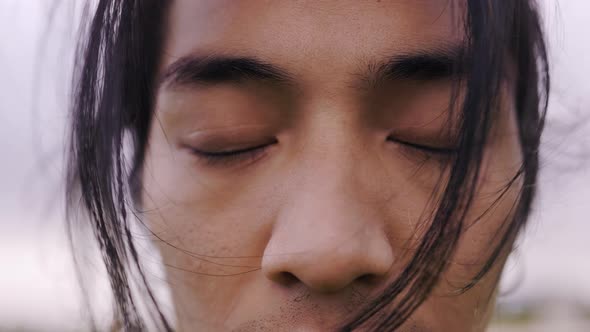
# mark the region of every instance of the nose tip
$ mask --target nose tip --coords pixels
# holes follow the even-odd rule
[[[364,284],[370,288],[377,286],[378,281],[386,279],[394,262],[394,251],[387,234],[393,233],[389,222],[393,216],[388,214],[390,206],[389,199],[384,199],[383,191],[380,183],[375,182],[375,172],[369,172],[368,163],[358,163],[357,155],[349,149],[342,149],[338,146],[333,149],[321,150],[324,155],[309,162],[318,161],[313,167],[306,163],[291,173],[298,181],[289,182],[283,204],[275,212],[272,229],[264,250],[261,265],[262,271],[266,278],[283,286],[295,283],[303,284],[312,292],[331,293],[340,291],[357,282],[372,280]]]
[[[393,262],[392,251],[385,238],[376,238],[372,236],[362,236],[359,238],[343,242],[337,246],[319,247],[297,252],[275,251],[265,253],[262,263],[262,270],[267,278],[284,286],[299,282],[305,284],[312,291],[323,293],[334,293],[356,282],[377,280],[387,274]]]

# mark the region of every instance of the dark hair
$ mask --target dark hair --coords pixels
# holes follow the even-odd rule
[[[100,0],[80,45],[80,61],[77,68],[72,114],[71,142],[68,169],[68,207],[70,212],[81,202],[97,241],[108,273],[116,305],[115,309],[126,330],[143,330],[149,322],[138,313],[136,297],[131,290],[131,278],[138,277],[147,297],[145,303],[152,323],[160,329],[170,331],[172,327],[162,313],[144,275],[130,229],[129,216],[133,211],[131,202],[141,186],[139,182],[150,125],[153,117],[156,70],[160,56],[168,1],[156,0]],[[352,319],[341,326],[340,331],[352,330],[362,325],[379,330],[394,330],[401,325],[432,291],[455,249],[464,225],[465,215],[473,199],[485,144],[497,109],[501,83],[506,80],[509,66],[517,74],[513,77],[516,112],[523,162],[519,170],[504,192],[518,180],[523,184],[511,218],[504,223],[497,243],[480,272],[460,290],[466,291],[475,285],[510,246],[526,222],[534,195],[538,169],[538,153],[549,93],[549,78],[546,48],[535,1],[525,0],[502,1],[468,0],[465,9],[466,54],[465,65],[471,68],[461,80],[466,90],[461,99],[459,150],[451,165],[448,181],[430,226],[421,240],[414,256],[399,277]],[[78,221],[70,215],[70,227]]]

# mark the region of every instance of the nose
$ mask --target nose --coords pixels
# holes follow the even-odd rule
[[[386,276],[393,262],[393,253],[383,225],[383,219],[378,216],[376,209],[369,204],[368,199],[355,199],[355,195],[341,186],[331,185],[325,181],[315,181],[315,185],[304,185],[298,190],[300,194],[288,202],[276,222],[271,236],[264,251],[262,262],[262,270],[267,278],[284,286],[296,282],[304,283],[311,291],[326,293],[337,292],[358,281],[379,280]]]

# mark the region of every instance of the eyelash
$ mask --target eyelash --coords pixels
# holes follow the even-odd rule
[[[387,139],[388,141],[400,144],[410,148],[415,149],[421,151],[425,153],[444,156],[449,156],[457,153],[457,149],[453,148],[441,147],[436,147],[414,143],[399,139],[390,136]]]
[[[192,148],[192,152],[206,164],[212,166],[228,166],[239,163],[249,163],[255,161],[262,156],[268,147],[277,143],[276,140],[272,142],[266,143],[241,149],[221,151],[205,151]]]
[[[387,137],[387,141],[398,144],[407,151],[409,157],[416,158],[418,162],[422,164],[431,160],[441,164],[441,166],[446,164],[457,154],[458,150],[455,148],[448,148],[446,147],[442,148],[419,144],[406,141],[395,138],[396,137]]]
[[[253,162],[263,155],[267,148],[277,143],[276,139],[275,141],[246,148],[233,150],[219,151],[205,151],[191,148],[192,153],[198,157],[208,165],[213,166],[227,166],[243,162]],[[399,144],[405,147],[424,154],[425,157],[435,157],[439,159],[446,159],[454,155],[458,150],[451,148],[441,148],[418,144],[398,139],[390,136],[387,141]]]

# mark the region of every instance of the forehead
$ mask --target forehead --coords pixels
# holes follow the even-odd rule
[[[295,0],[174,0],[170,9],[166,34],[164,65],[190,53],[222,53],[251,55],[270,60],[280,59],[287,67],[291,64],[301,70],[310,69],[332,68],[357,62],[361,59],[371,60],[374,56],[387,56],[425,50],[431,50],[460,43],[463,38],[458,1],[448,0],[393,0],[369,1],[347,0],[330,1],[322,0],[299,1]]]

